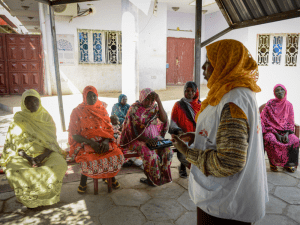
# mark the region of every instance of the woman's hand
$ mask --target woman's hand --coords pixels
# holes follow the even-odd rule
[[[161,101],[159,95],[155,92],[152,93],[154,97],[154,99],[157,103]]]
[[[279,142],[283,143],[283,136],[279,135],[278,133],[274,133],[276,138]]]
[[[179,138],[185,142],[189,142],[188,143],[189,146],[194,143],[195,135],[195,133],[193,132],[189,132],[179,135]]]
[[[181,140],[178,136],[174,135],[171,137],[174,137],[170,140],[172,141],[175,148],[179,151],[186,156],[188,149],[188,147],[183,140]]]
[[[99,143],[95,141],[90,140],[90,145],[94,150],[96,153],[101,153],[101,151],[100,147],[101,147]]]
[[[100,146],[100,153],[104,153],[108,151],[109,149],[109,139],[104,139],[106,140],[103,140]]]
[[[151,146],[156,146],[156,145],[158,141],[156,138],[150,138],[146,141],[146,145],[147,144]]]
[[[289,143],[289,137],[288,139],[289,132],[288,132],[283,136],[282,137],[282,143]]]

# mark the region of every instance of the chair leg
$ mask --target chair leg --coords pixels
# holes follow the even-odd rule
[[[98,193],[98,179],[93,179],[94,181],[94,195],[97,195]]]
[[[108,193],[111,193],[112,191],[112,178],[109,178],[107,179],[108,183]]]

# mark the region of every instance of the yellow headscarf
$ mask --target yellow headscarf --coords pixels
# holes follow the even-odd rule
[[[253,58],[250,53],[244,45],[240,42],[235,40],[226,39],[224,40],[218,41],[211,44],[206,47],[207,51],[207,56],[212,65],[214,69],[212,74],[208,81],[207,86],[210,90],[206,99],[202,103],[201,109],[196,116],[196,119],[202,111],[209,105],[214,106],[218,105],[223,96],[231,90],[237,87],[245,87],[250,89],[255,92],[260,92],[261,90],[259,86],[256,83],[258,79],[258,67],[256,62]]]
[[[16,113],[8,131],[4,148],[3,154],[1,158],[0,163],[5,165],[10,159],[12,156],[17,155],[18,150],[21,149],[30,151],[31,154],[38,155],[42,153],[45,147],[61,154],[65,156],[65,152],[61,150],[57,142],[56,131],[55,124],[51,116],[47,111],[41,104],[40,96],[38,92],[32,89],[26,91],[22,94],[21,111]],[[29,96],[33,96],[39,99],[40,104],[38,110],[32,113],[27,108],[25,105],[25,98]]]

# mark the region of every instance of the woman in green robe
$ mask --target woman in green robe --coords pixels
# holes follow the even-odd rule
[[[13,121],[9,127],[2,155],[0,160],[0,164],[4,169],[7,178],[10,185],[14,190],[17,199],[28,208],[34,208],[41,206],[51,205],[60,201],[60,195],[63,177],[67,169],[67,164],[65,160],[66,152],[62,151],[57,142],[55,124],[51,116],[41,104],[40,95],[35,90],[31,89],[25,91],[22,96],[21,111],[16,113]]]

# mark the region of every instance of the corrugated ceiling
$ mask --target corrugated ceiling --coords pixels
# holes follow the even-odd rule
[[[300,0],[216,0],[216,1],[227,21],[230,26],[234,25],[238,28],[247,26],[269,22],[278,21],[284,19],[292,18],[300,16]]]

